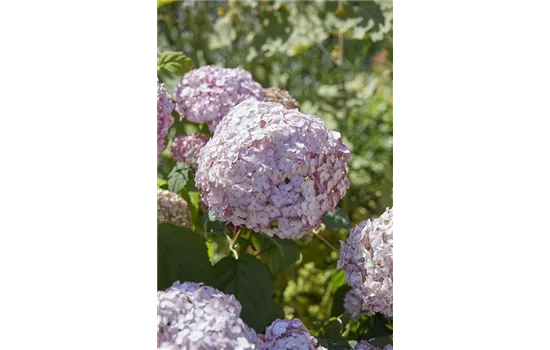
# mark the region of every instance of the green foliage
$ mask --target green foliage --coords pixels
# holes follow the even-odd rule
[[[393,203],[393,58],[392,3],[388,1],[279,1],[264,1],[194,2],[193,6],[183,6],[182,2],[158,1],[158,45],[160,67],[158,77],[172,94],[183,73],[195,66],[213,65],[245,68],[263,87],[276,86],[286,89],[299,102],[301,111],[321,117],[329,128],[339,132],[352,154],[347,173],[352,184],[336,210],[323,216],[324,228],[297,241],[281,240],[256,233],[242,232],[214,217],[200,206],[198,190],[194,187],[194,170],[181,168],[173,162],[169,146],[159,158],[157,188],[167,188],[180,194],[188,203],[193,220],[195,236],[206,240],[209,261],[213,263],[217,272],[217,287],[236,296],[243,306],[243,317],[248,324],[260,332],[276,315],[289,317],[299,317],[328,349],[348,349],[354,346],[350,341],[373,340],[377,345],[392,338],[391,320],[383,317],[364,317],[356,321],[348,320],[342,303],[348,288],[343,272],[336,268],[341,240],[348,238],[350,229],[362,221],[379,215]],[[210,134],[205,126],[174,118],[167,144],[177,135],[198,132]],[[169,53],[178,55],[169,59]]]
[[[168,176],[168,188],[171,192],[178,193],[183,189],[184,189],[189,179],[189,167],[184,163],[176,163],[176,164]]]
[[[201,282],[210,285],[214,284],[215,277],[214,270],[208,259],[205,241],[198,235],[186,228],[180,227],[170,224],[158,224],[157,275],[157,289],[162,290],[168,287],[178,280],[182,283],[186,281]]]
[[[237,261],[231,257],[227,257],[218,262],[214,267],[216,272],[216,281],[215,286],[226,293],[234,295],[241,304],[242,308],[241,318],[252,328],[258,332],[263,333],[266,327],[274,320],[283,316],[282,309],[272,300],[273,288],[273,284],[268,269],[260,260],[249,254],[242,254]]]
[[[349,217],[340,208],[336,208],[334,212],[328,212],[324,214],[322,222],[329,228],[334,229],[338,229],[342,228],[349,229],[351,228],[350,221]]]
[[[163,52],[158,55],[157,62],[157,70],[166,72],[181,76],[193,68],[193,61],[181,52]]]
[[[261,260],[265,263],[273,274],[275,274],[295,263],[298,259],[300,254],[299,252],[299,248],[296,242],[292,240],[284,240],[277,237],[266,237],[261,237],[263,241],[262,248],[260,255]]]

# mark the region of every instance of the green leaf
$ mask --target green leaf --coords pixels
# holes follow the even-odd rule
[[[382,337],[379,337],[371,339],[368,342],[372,345],[382,348],[386,346],[387,345],[392,345],[393,347],[393,341],[392,336],[386,336]]]
[[[211,263],[215,264],[219,261],[227,256],[230,252],[229,244],[230,246],[230,240],[227,236],[222,234],[216,235],[209,235],[207,242],[208,249],[208,253]]]
[[[205,240],[201,236],[186,228],[177,226],[170,224],[158,224],[157,265],[157,290],[164,290],[178,280],[182,283],[186,281],[203,282],[209,285],[213,285],[215,278],[215,271],[208,258]]]
[[[188,181],[189,177],[189,168],[187,164],[183,163],[176,163],[176,164],[168,176],[168,188],[171,192],[178,193],[185,187]]]
[[[334,229],[338,229],[342,228],[349,229],[351,228],[350,220],[348,216],[341,209],[337,207],[334,212],[326,212],[323,217],[322,222],[329,228]]]
[[[348,342],[342,339],[334,340],[330,339],[318,338],[319,342],[320,345],[323,346],[329,350],[348,350],[352,349],[352,348]]]
[[[163,188],[163,185],[164,187],[167,183],[166,180],[162,179],[157,179],[157,189]]]
[[[175,1],[173,0],[158,0],[157,3],[157,8],[159,8],[169,4]]]
[[[337,272],[332,275],[331,280],[331,288],[333,293],[335,293],[340,287],[345,285],[347,284],[347,280],[345,278],[345,273],[343,270],[339,269]]]
[[[317,331],[317,336],[321,344],[326,347],[330,350],[337,350],[350,349],[349,343],[343,338],[342,333],[345,325],[341,319],[336,317],[332,317],[325,321],[322,325],[318,332]]]
[[[273,284],[268,269],[260,260],[249,254],[242,254],[237,261],[232,257],[227,257],[219,261],[214,267],[216,274],[216,280],[215,287],[224,292],[235,296],[242,306],[241,319],[258,333],[264,333],[266,326],[270,325],[275,319],[280,318],[283,313],[281,307],[273,302],[272,298],[273,290]]]
[[[368,330],[364,336],[364,339],[385,338],[391,335],[393,332],[388,329],[387,325],[388,321],[386,317],[380,314],[376,314],[368,317]]]
[[[299,257],[299,248],[295,241],[287,239],[281,239],[277,237],[265,237],[263,241],[265,246],[261,249],[265,249],[260,255],[261,260],[266,264],[274,275],[280,271],[294,264]]]
[[[334,294],[331,311],[331,316],[332,316],[336,317],[341,315],[345,312],[344,303],[344,299],[347,292],[352,288],[348,285],[341,285]]]
[[[189,71],[194,67],[193,61],[189,58],[182,52],[163,52],[158,55],[157,62],[157,70],[164,71],[180,76],[182,76]]]

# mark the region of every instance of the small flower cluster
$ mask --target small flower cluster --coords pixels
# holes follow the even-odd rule
[[[261,349],[261,340],[254,331],[245,324],[240,317],[241,305],[232,295],[228,295],[214,288],[198,283],[186,282],[182,284],[176,282],[169,288],[158,292],[157,315],[157,349],[168,349],[172,350],[187,349],[239,349],[243,350],[252,349]]]
[[[345,297],[344,306],[354,319],[363,314],[371,315],[377,312],[392,318],[393,312],[393,209],[387,209],[378,219],[364,221],[352,229],[346,243],[341,241],[341,249],[338,266],[344,270],[346,279],[352,289]]]
[[[264,94],[266,101],[270,102],[274,102],[282,104],[285,108],[290,109],[298,109],[299,106],[296,100],[290,95],[288,91],[277,87],[264,88]]]
[[[354,350],[393,350],[393,349],[392,345],[387,345],[383,348],[381,349],[368,343],[368,342],[364,340],[355,345]]]
[[[182,162],[193,168],[197,169],[197,160],[200,149],[208,142],[208,137],[205,136],[198,133],[187,135],[180,135],[175,138],[172,148],[173,157],[176,162]]]
[[[187,202],[176,194],[166,190],[159,189],[157,192],[157,221],[160,223],[169,223],[180,226],[192,228],[192,222],[190,213]]]
[[[157,82],[157,156],[163,151],[164,147],[164,139],[167,134],[169,129],[173,122],[171,115],[174,108],[174,105],[171,100],[170,96],[166,90],[163,85]]]
[[[320,346],[316,338],[312,336],[302,322],[298,319],[289,320],[287,319],[276,319],[266,330],[265,335],[260,335],[263,341],[262,350],[270,350],[274,349],[289,350],[326,350],[326,348]]]
[[[255,231],[282,238],[299,238],[319,227],[324,213],[334,209],[345,194],[350,183],[345,170],[351,153],[343,143],[338,132],[330,131],[319,118],[301,113],[295,109],[287,109],[276,103],[247,100],[232,108],[231,112],[218,125],[215,134],[199,153],[196,185],[201,191],[201,198],[215,215],[236,226],[243,225]]]
[[[176,89],[175,93],[176,109],[180,115],[195,123],[202,123],[211,122],[215,130],[215,122],[219,122],[230,110],[234,106],[247,99],[253,99],[264,100],[263,89],[260,84],[253,80],[250,73],[242,69],[221,68],[213,66],[204,66],[197,69],[192,70],[185,74]]]

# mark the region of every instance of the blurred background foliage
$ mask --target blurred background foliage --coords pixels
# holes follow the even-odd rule
[[[363,220],[381,215],[386,207],[392,206],[393,91],[392,1],[211,1],[158,1],[158,52],[181,51],[193,61],[194,66],[215,65],[231,68],[240,67],[250,71],[254,78],[265,87],[274,86],[286,89],[300,103],[300,111],[322,117],[329,127],[340,132],[352,153],[349,171],[351,186],[335,214],[326,216],[322,230],[299,241],[296,247],[299,260],[284,268],[274,268],[270,265],[274,280],[274,298],[281,304],[287,317],[298,317],[311,329],[317,329],[320,335],[324,327],[343,312],[342,299],[347,287],[343,274],[336,266],[340,244],[338,240],[345,240],[351,227]],[[378,336],[389,334],[388,321],[365,317],[362,322],[348,327],[347,333],[376,332]],[[215,248],[228,249],[227,240],[220,235],[210,240],[209,250],[213,261],[219,260],[223,254],[216,258]],[[166,177],[174,165],[169,159],[169,146],[159,166],[160,177]],[[158,74],[171,94],[182,76]],[[177,122],[170,135],[192,132],[196,126],[185,122]],[[253,234],[245,238],[251,241],[264,239]],[[202,125],[198,131],[208,133]]]

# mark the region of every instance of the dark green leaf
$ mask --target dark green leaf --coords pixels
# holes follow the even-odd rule
[[[345,312],[344,303],[344,299],[347,292],[352,288],[348,285],[342,285],[342,286],[338,288],[334,295],[333,300],[331,311],[331,316],[332,316],[336,317],[341,315]]]
[[[386,336],[382,337],[379,337],[371,339],[368,342],[372,345],[382,348],[389,344],[393,346],[393,343],[392,336]]]
[[[347,350],[352,349],[352,348],[348,342],[344,339],[337,339],[337,340],[322,338],[318,338],[319,343],[322,347],[323,346],[329,350]]]
[[[212,212],[208,211],[207,215],[203,215],[203,227],[206,234],[209,238],[212,235],[220,234],[224,232],[225,226],[226,224],[223,222],[218,220],[218,219]]]
[[[168,176],[168,188],[171,192],[178,193],[185,187],[188,181],[189,177],[189,168],[187,164],[183,163],[176,163],[176,164]]]
[[[186,57],[184,53],[180,52],[163,52],[158,55],[157,62],[157,69],[162,70],[180,76],[182,76],[194,67],[193,62],[190,58]]]
[[[281,308],[272,301],[273,285],[268,268],[258,259],[248,254],[242,254],[237,261],[232,257],[227,257],[221,260],[214,266],[216,273],[216,287],[226,293],[234,295],[241,304],[242,308],[241,317],[247,325],[251,327],[257,332],[264,333],[266,327],[274,320],[282,316]]]
[[[332,317],[324,322],[317,333],[318,338],[324,347],[330,350],[350,349],[349,343],[343,338],[342,334],[344,330],[344,324],[340,318]]]
[[[351,228],[350,221],[349,217],[339,208],[337,207],[334,212],[326,212],[323,217],[322,222],[329,228],[334,229],[338,229],[342,228],[349,229]]]
[[[273,275],[284,269],[294,264],[299,257],[299,249],[297,244],[293,240],[285,239],[284,240],[274,236],[275,237],[265,237],[263,241],[262,252],[260,255],[261,260],[268,266]]]
[[[387,318],[380,314],[376,314],[368,318],[368,330],[364,336],[364,339],[371,339],[376,338],[385,337],[389,336],[392,332],[386,326],[388,322]]]
[[[201,236],[186,228],[177,226],[170,224],[159,224],[158,229],[157,266],[157,286],[158,290],[162,290],[168,287],[178,280],[182,283],[186,281],[201,282],[210,285],[214,283],[215,277],[214,269],[210,263],[207,253],[207,249],[205,241]]]

